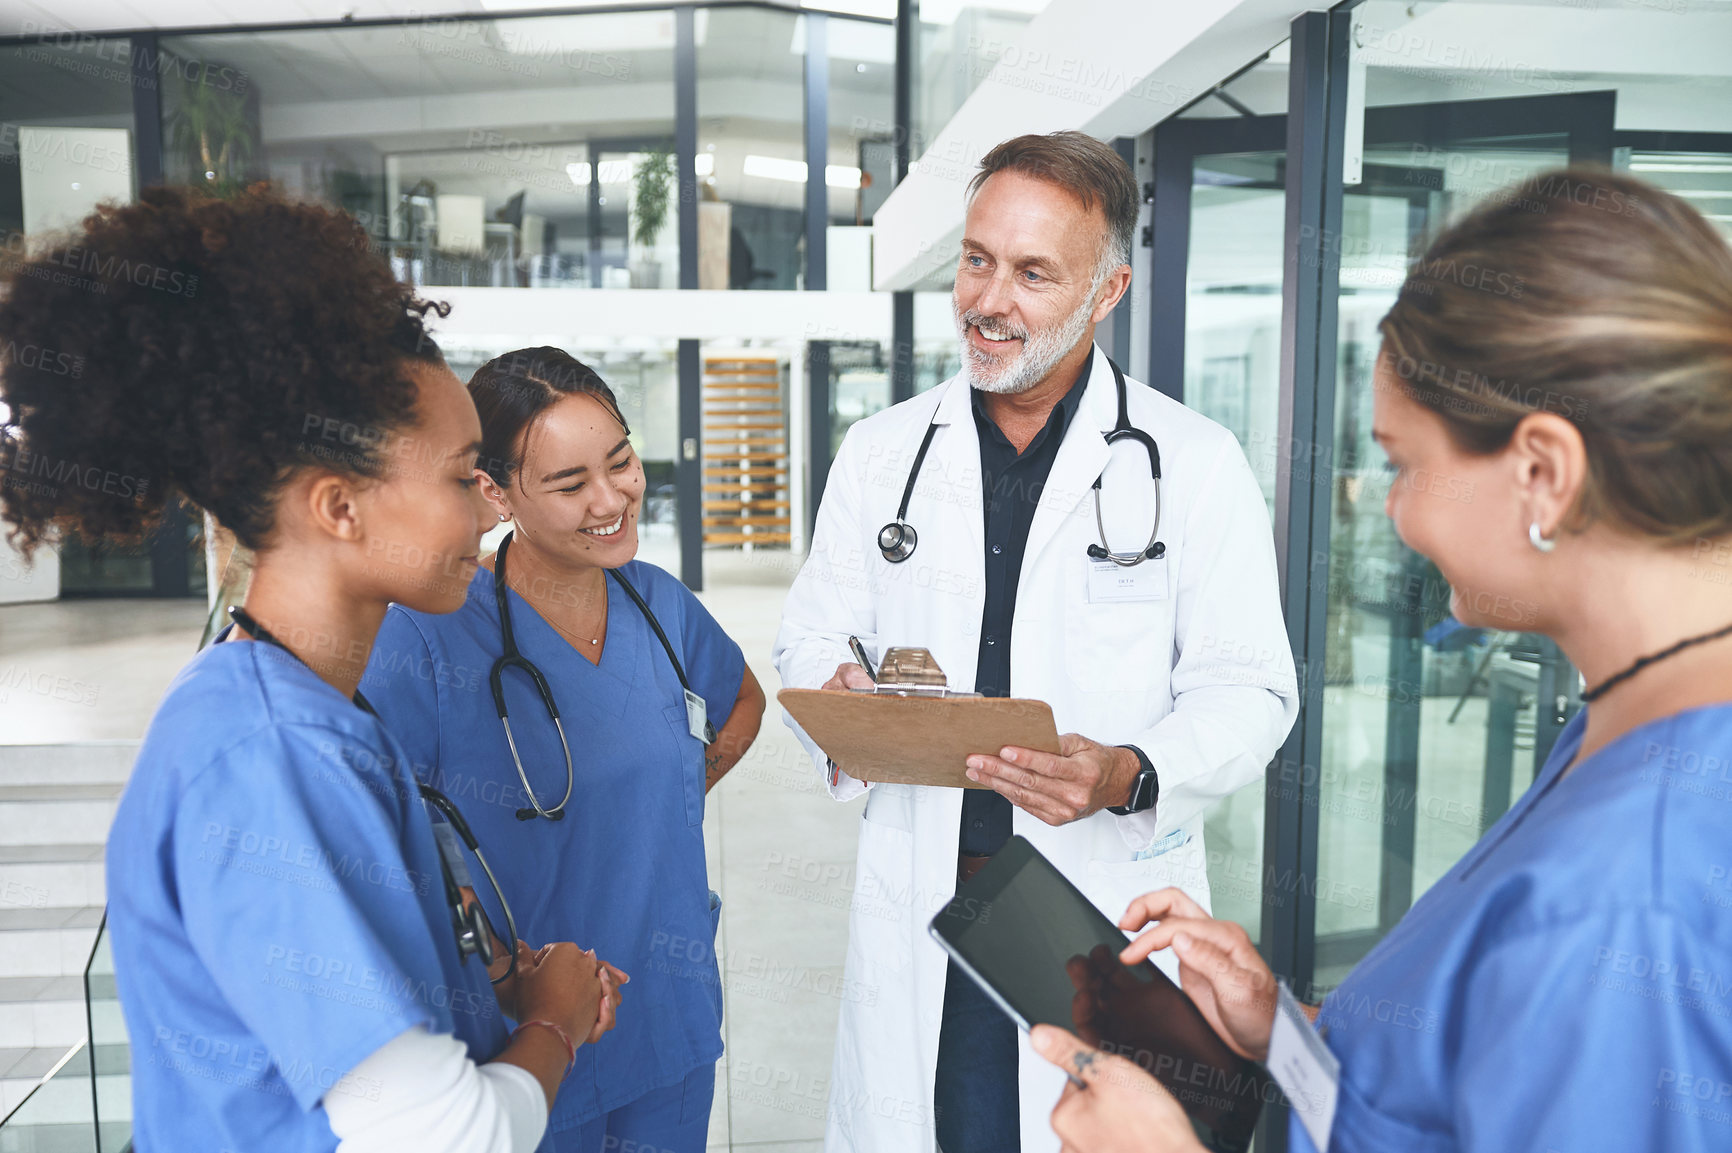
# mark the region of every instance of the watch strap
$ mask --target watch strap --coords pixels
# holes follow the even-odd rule
[[[1116,746],[1132,751],[1139,761],[1140,771],[1134,782],[1129,803],[1123,806],[1109,806],[1106,811],[1122,816],[1147,811],[1155,807],[1159,793],[1159,782],[1156,770],[1148,756],[1138,747],[1133,745]]]

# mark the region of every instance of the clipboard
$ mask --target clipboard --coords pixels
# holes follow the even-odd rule
[[[966,757],[976,754],[996,754],[1005,746],[1018,746],[1056,754],[1060,746],[1052,709],[1046,702],[1030,699],[798,689],[780,689],[777,702],[843,771],[861,781],[978,789],[990,788],[966,778]]]

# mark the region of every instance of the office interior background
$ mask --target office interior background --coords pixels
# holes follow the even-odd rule
[[[1146,192],[1131,292],[1097,335],[1127,372],[1227,425],[1243,444],[1267,499],[1305,708],[1261,790],[1242,790],[1209,815],[1206,853],[1216,915],[1240,921],[1298,990],[1326,992],[1523,791],[1579,700],[1577,672],[1513,610],[1500,631],[1454,627],[1439,572],[1399,542],[1381,508],[1390,481],[1369,431],[1375,327],[1425,238],[1499,188],[1566,161],[1611,165],[1673,190],[1732,235],[1732,3],[1727,0],[1365,0],[1311,12],[1290,0],[856,0],[604,6],[519,0],[295,0],[268,8],[231,0],[1,1],[0,21],[0,258],[14,263],[99,203],[167,182],[226,192],[263,179],[354,213],[401,278],[454,306],[436,334],[460,377],[504,350],[551,343],[594,365],[618,393],[648,475],[642,553],[701,592],[773,693],[768,654],[783,591],[799,566],[832,454],[852,422],[944,381],[958,365],[949,297],[967,179],[980,155],[1009,135],[1075,128],[1116,143]],[[128,1143],[128,1052],[101,927],[101,835],[154,701],[200,639],[226,574],[197,515],[181,513],[146,547],[122,551],[70,538],[30,569],[0,544],[0,1150],[120,1150]],[[820,1147],[849,898],[856,812],[828,801],[771,707],[759,747],[711,799],[711,880],[723,892],[726,1031],[711,1146],[775,1153]],[[31,479],[11,460],[5,483]]]

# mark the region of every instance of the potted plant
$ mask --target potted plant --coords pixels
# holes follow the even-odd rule
[[[219,196],[230,196],[246,184],[246,166],[254,151],[255,131],[247,106],[247,88],[234,82],[231,68],[191,61],[171,71],[177,82],[172,89],[168,121],[170,144],[188,170],[189,181]]]
[[[633,174],[634,218],[631,237],[638,250],[637,256],[630,263],[631,287],[636,288],[658,288],[661,280],[661,264],[651,255],[657,237],[667,221],[671,197],[671,184],[675,175],[675,158],[669,150],[659,149],[646,155],[636,167]]]

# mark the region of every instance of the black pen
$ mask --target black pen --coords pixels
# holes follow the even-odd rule
[[[877,674],[863,646],[858,637],[850,635],[849,644],[857,662],[875,683],[877,679]]]

